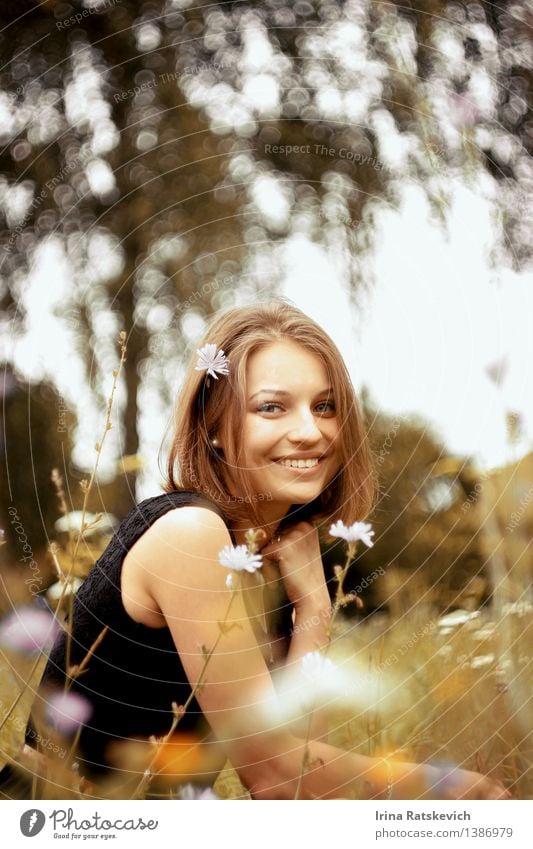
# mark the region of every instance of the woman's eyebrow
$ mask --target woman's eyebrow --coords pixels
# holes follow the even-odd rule
[[[283,390],[279,390],[273,389],[263,388],[250,397],[249,401],[253,400],[256,396],[262,393],[268,393],[275,396],[291,397],[291,393],[287,391]],[[316,393],[317,396],[333,392],[333,387],[329,387]]]

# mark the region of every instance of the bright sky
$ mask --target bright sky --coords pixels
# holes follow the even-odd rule
[[[418,186],[406,186],[401,211],[386,210],[378,218],[379,237],[374,266],[377,284],[360,308],[351,307],[346,290],[324,252],[297,236],[284,248],[289,269],[284,293],[327,330],[342,351],[356,388],[366,385],[378,407],[386,411],[420,413],[453,453],[474,455],[482,466],[500,465],[530,450],[533,427],[533,273],[516,274],[508,268],[490,269],[488,262],[489,249],[494,243],[493,225],[487,203],[459,183],[451,211],[447,236],[438,226],[430,224],[427,204]],[[523,414],[526,438],[512,452],[506,438],[505,414],[508,409]],[[503,385],[498,388],[488,376],[485,368],[505,357],[509,363]]]

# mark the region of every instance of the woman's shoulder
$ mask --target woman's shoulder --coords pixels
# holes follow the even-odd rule
[[[153,539],[164,530],[173,534],[186,535],[192,539],[205,542],[206,538],[213,532],[217,533],[224,532],[230,535],[230,529],[225,518],[220,511],[213,509],[213,506],[199,501],[181,503],[178,509],[172,509],[162,514],[151,528],[156,532],[151,535]]]
[[[164,511],[153,521],[128,552],[123,563],[120,580],[122,600],[127,613],[136,621],[154,627],[164,625],[154,594],[161,583],[168,589],[178,572],[183,580],[189,567],[195,568],[202,582],[208,576],[197,568],[204,557],[212,559],[213,554],[230,542],[230,531],[218,510],[198,499],[179,499],[179,509],[169,509]]]
[[[182,558],[187,555],[199,556],[211,549],[236,542],[226,515],[218,505],[202,493],[188,490],[177,490],[147,499],[138,505],[138,517],[134,520],[140,524],[145,523],[143,532],[139,534],[129,552],[129,561],[141,557],[147,562],[165,564],[178,554]]]
[[[159,527],[192,528],[199,530],[219,529],[224,525],[233,538],[228,518],[221,507],[217,503],[200,491],[182,489],[166,492],[146,499],[138,505],[137,510],[142,520],[147,520],[150,525],[157,523]]]

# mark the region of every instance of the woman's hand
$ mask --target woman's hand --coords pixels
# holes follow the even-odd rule
[[[511,799],[512,795],[499,780],[476,772],[459,769],[446,769],[429,767],[437,775],[431,777],[432,786],[431,793],[431,798],[451,800],[463,799],[476,800],[500,800]]]
[[[280,533],[280,542],[276,534],[274,542],[267,544],[260,550],[260,554],[265,558],[277,561],[280,574],[289,600],[297,610],[307,607],[328,607],[330,602],[324,574],[317,529],[310,522],[301,522]],[[264,573],[267,583],[278,578],[277,569],[265,564]]]

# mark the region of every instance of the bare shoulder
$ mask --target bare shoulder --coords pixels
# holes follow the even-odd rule
[[[124,561],[121,580],[122,597],[125,608],[132,618],[152,627],[162,627],[165,623],[162,617],[159,601],[163,593],[178,580],[181,585],[206,589],[218,587],[224,571],[218,563],[218,552],[226,545],[231,545],[231,538],[227,527],[220,515],[206,507],[185,505],[169,511],[154,522],[129,551]]]
[[[231,538],[223,518],[207,507],[185,505],[174,510],[170,510],[158,519],[154,523],[143,535],[136,545],[138,558],[143,562],[147,575],[164,579],[169,572],[173,572],[177,569],[185,573],[201,563],[207,567],[214,559],[218,564],[218,552],[226,545],[231,545]]]
[[[222,545],[231,544],[231,540],[228,528],[221,516],[209,508],[195,505],[186,505],[169,511],[157,520],[145,535],[150,546],[157,548],[160,554],[177,551],[183,554],[200,555],[222,543]]]
[[[212,529],[210,530],[223,529],[229,536],[229,532],[221,516],[216,512],[210,508],[198,505],[187,505],[187,504],[168,511],[155,522],[151,527],[172,528],[186,532],[189,530],[193,532],[200,530]]]

